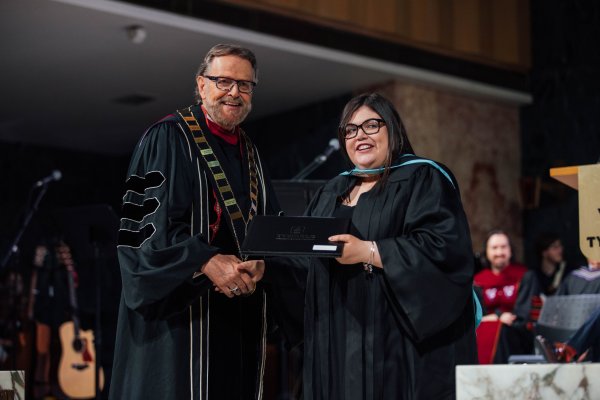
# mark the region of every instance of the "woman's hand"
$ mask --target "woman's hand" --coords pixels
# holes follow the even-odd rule
[[[228,255],[216,254],[203,266],[201,270],[213,283],[220,292],[231,298],[242,294],[246,294],[254,291],[256,283],[252,281],[251,277],[247,274],[238,272],[237,265],[242,262],[234,255]]]
[[[249,275],[254,283],[256,283],[261,280],[264,274],[265,264],[264,260],[252,260],[246,261],[238,264],[237,269],[240,273],[245,273]]]
[[[363,241],[350,234],[342,234],[340,235],[335,235],[328,238],[329,241],[336,242],[343,242],[344,244],[342,255],[340,258],[336,258],[337,261],[342,264],[348,264],[365,263],[369,262],[371,243],[370,241]]]

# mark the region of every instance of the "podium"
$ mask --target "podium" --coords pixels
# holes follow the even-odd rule
[[[282,180],[273,180],[272,182],[274,190],[280,203],[280,206],[285,215],[290,216],[302,216],[310,201],[317,191],[326,181],[320,180],[304,180],[300,181]]]
[[[556,168],[550,168],[550,176],[555,179],[578,191],[579,213],[579,236],[580,248],[583,254],[589,259],[596,260],[600,260],[600,164],[585,165]]]

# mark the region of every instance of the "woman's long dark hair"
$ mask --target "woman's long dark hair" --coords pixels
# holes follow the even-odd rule
[[[390,167],[395,160],[401,155],[407,153],[413,153],[412,147],[408,138],[406,130],[402,120],[398,112],[390,101],[383,96],[377,93],[365,93],[352,98],[346,105],[342,113],[340,124],[338,131],[338,138],[342,146],[340,146],[345,158],[351,163],[345,145],[344,128],[355,112],[363,106],[368,107],[378,114],[385,122],[388,133],[388,153],[383,166],[385,170],[380,181],[380,188],[384,187],[390,173]]]
[[[553,243],[561,240],[560,236],[553,232],[543,232],[538,235],[535,241],[535,249],[536,259],[533,268],[541,270],[542,260],[544,251],[548,250]]]

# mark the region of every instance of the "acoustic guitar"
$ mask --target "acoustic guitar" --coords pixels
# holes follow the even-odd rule
[[[71,399],[81,399],[94,398],[96,394],[95,382],[96,368],[96,357],[94,345],[94,335],[92,330],[81,331],[79,322],[77,299],[75,291],[74,266],[67,245],[62,245],[59,251],[59,257],[67,270],[69,297],[72,310],[72,321],[65,322],[59,328],[59,335],[62,349],[58,372],[58,379],[61,390]],[[102,389],[104,385],[104,377],[103,370],[99,369],[99,388]]]

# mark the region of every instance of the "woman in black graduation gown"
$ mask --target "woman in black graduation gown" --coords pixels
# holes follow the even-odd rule
[[[414,156],[400,116],[388,100],[377,94],[365,94],[354,98],[345,107],[341,120],[339,138],[344,153],[354,165],[353,169],[331,180],[319,190],[306,211],[306,215],[350,217],[352,221],[351,233],[329,238],[346,243],[339,259],[320,258],[288,260],[287,276],[278,268],[274,289],[290,297],[290,277],[294,277],[302,288],[305,284],[303,394],[305,399],[451,399],[455,397],[455,365],[477,363],[472,292],[473,262],[471,240],[456,181],[448,169],[435,162]]]

